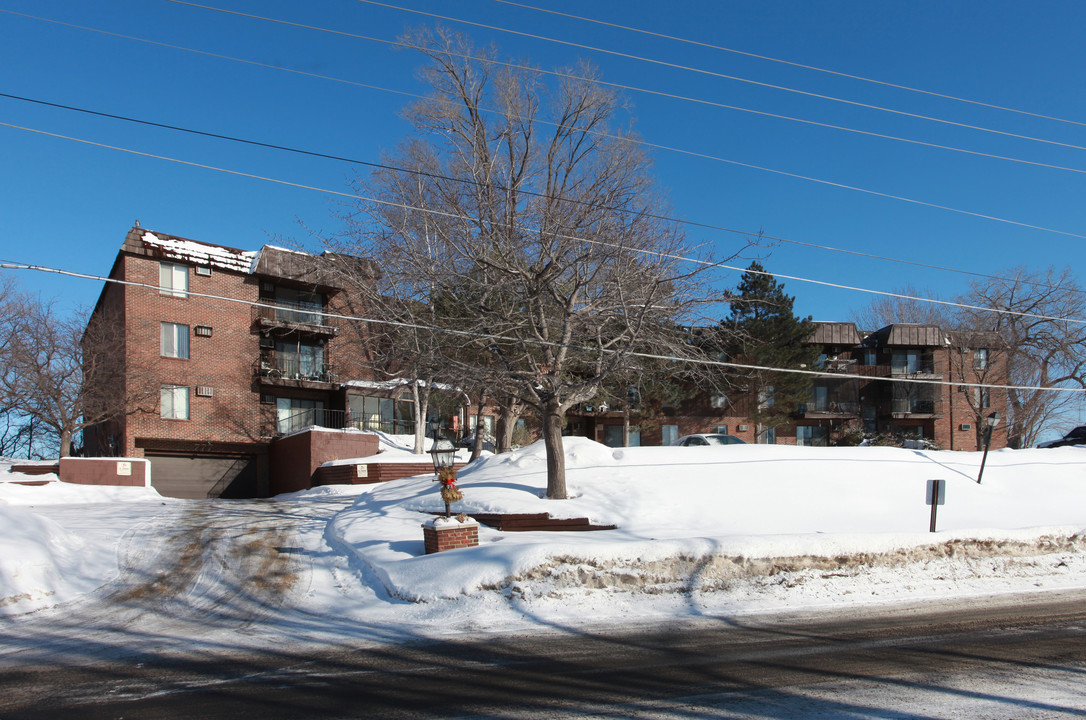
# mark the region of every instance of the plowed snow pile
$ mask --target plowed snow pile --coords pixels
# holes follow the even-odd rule
[[[372,485],[326,487],[275,499],[276,530],[263,541],[289,578],[282,591],[252,586],[223,562],[205,562],[194,590],[216,588],[215,607],[226,597],[259,597],[260,621],[265,628],[280,616],[301,633],[385,633],[396,627],[454,632],[539,624],[604,623],[700,615],[1086,587],[1086,447],[991,452],[979,485],[980,454],[877,448],[808,448],[752,445],[698,448],[609,448],[581,438],[566,438],[568,500],[546,500],[546,461],[541,444],[477,461],[459,473],[463,500],[453,506],[454,513],[547,513],[556,518],[582,518],[617,529],[586,532],[503,532],[481,525],[478,546],[425,556],[420,525],[444,509],[432,474]],[[109,583],[113,597],[124,596],[124,557],[151,556],[155,543],[177,536],[196,502],[237,517],[219,522],[214,557],[242,558],[247,527],[265,528],[268,506],[161,499],[151,488],[95,489],[52,481],[42,488],[15,485],[15,475],[0,475],[0,540],[0,616],[21,615],[69,601]],[[946,482],[945,504],[938,507],[937,532],[931,534],[927,484],[935,478]],[[382,460],[403,452],[387,444]],[[244,576],[261,573],[255,560]]]

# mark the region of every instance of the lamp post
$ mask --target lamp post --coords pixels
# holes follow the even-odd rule
[[[978,474],[977,483],[980,485],[991,440],[992,433],[994,428],[998,422],[999,416],[997,411],[993,411],[985,420],[986,426],[985,434],[984,451],[982,456],[982,460]]]
[[[437,437],[435,429],[435,438],[430,452],[438,482],[441,482],[441,493],[445,506],[445,516],[450,517],[450,504],[463,498],[455,485],[456,477],[456,471],[454,466],[456,449],[452,442],[443,436]]]

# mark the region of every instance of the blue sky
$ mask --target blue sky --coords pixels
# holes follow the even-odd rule
[[[402,7],[652,59],[655,63],[449,21],[480,44],[494,42],[503,54],[549,69],[587,58],[599,66],[603,80],[626,87],[637,130],[654,149],[658,179],[669,195],[677,218],[706,225],[980,273],[999,274],[1016,265],[1074,267],[1082,283],[1086,151],[1065,145],[1086,146],[1086,50],[1086,4],[1074,2],[795,2],[704,0],[677,2],[536,0],[539,6],[708,44],[1074,122],[1063,122],[925,94],[487,0],[402,0]],[[422,58],[387,43],[292,27],[162,0],[0,0],[0,93],[373,162],[411,131],[398,113],[421,88],[414,74]],[[146,127],[0,97],[0,259],[104,275],[134,220],[149,229],[250,250],[266,243],[316,245],[307,233],[338,231],[335,195],[148,157],[161,156],[333,191],[345,191],[348,176],[364,167]],[[890,292],[908,286],[947,296],[966,290],[970,276],[783,242],[760,252],[766,269],[779,274]],[[405,29],[434,19],[358,0],[207,0],[214,7],[392,41]],[[873,295],[784,279],[799,313],[824,320],[845,319],[871,302]],[[17,275],[24,287],[73,305],[93,305],[101,284],[24,271]],[[691,226],[688,237],[724,256],[737,249],[741,234]],[[775,85],[948,121],[943,123],[765,87]],[[137,155],[39,133],[51,133],[146,153]],[[721,287],[735,286],[739,273],[720,273]],[[308,75],[253,64],[285,66]]]

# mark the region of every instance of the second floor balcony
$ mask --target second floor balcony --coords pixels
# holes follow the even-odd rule
[[[797,409],[799,414],[809,417],[826,415],[826,416],[849,417],[860,417],[861,409],[859,402],[816,401],[812,401],[799,405]]]
[[[893,398],[891,405],[891,411],[894,416],[917,415],[933,415],[937,414],[937,405],[935,401],[930,399],[898,398]]]
[[[314,358],[294,355],[269,354],[262,357],[260,361],[254,364],[254,376],[263,383],[275,385],[295,385],[302,386],[306,383],[320,383],[325,384],[339,382],[333,365]]]

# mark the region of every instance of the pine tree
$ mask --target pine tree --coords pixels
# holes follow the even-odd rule
[[[736,291],[727,297],[731,310],[729,317],[722,322],[726,347],[732,360],[739,363],[769,368],[815,369],[821,350],[808,342],[816,329],[811,317],[797,318],[793,311],[794,298],[784,294],[783,286],[755,260],[742,277]],[[759,425],[759,437],[766,429],[788,424],[799,405],[808,401],[812,375],[762,370],[739,371],[733,382],[743,388],[752,400],[751,419]]]

